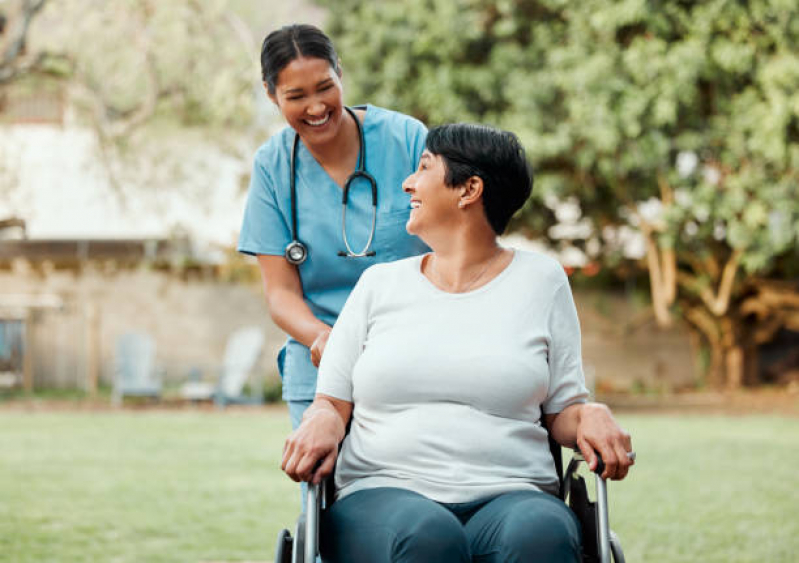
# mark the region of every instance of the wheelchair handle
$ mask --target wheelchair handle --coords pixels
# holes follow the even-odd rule
[[[605,469],[605,464],[600,453],[598,451],[594,451],[597,458],[597,465],[593,472],[598,476],[601,476]],[[582,453],[578,447],[574,447],[573,450],[575,455],[575,459],[582,461],[586,461]]]
[[[593,472],[597,474],[597,476],[601,476],[605,469],[605,464],[599,452],[594,452],[597,457],[597,463],[596,468]]]

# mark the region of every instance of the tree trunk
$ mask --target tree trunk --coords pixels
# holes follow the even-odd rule
[[[753,365],[756,361],[747,356],[755,352],[756,348],[745,344],[744,332],[740,322],[732,312],[722,317],[715,316],[702,305],[695,305],[691,306],[683,305],[688,322],[692,325],[701,336],[710,351],[710,363],[705,378],[708,386],[715,388],[724,388],[732,390],[740,389],[745,382],[749,382],[751,376],[747,377],[747,368]]]
[[[729,390],[737,390],[741,388],[744,380],[744,350],[742,346],[733,346],[725,350],[725,362],[726,376],[725,387]]]

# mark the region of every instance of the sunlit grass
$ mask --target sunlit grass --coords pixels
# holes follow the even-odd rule
[[[283,408],[252,412],[40,412],[0,412],[0,562],[174,562],[271,560],[277,529],[292,524],[297,512],[296,487],[278,471],[278,458],[289,424]],[[799,552],[799,523],[795,508],[799,503],[799,478],[795,476],[799,455],[799,420],[775,417],[665,416],[620,416],[622,423],[633,433],[638,462],[628,481],[610,484],[612,526],[619,534],[630,562],[788,562]]]

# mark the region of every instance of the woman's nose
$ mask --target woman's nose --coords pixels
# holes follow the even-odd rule
[[[416,174],[412,174],[406,178],[403,182],[402,184],[402,188],[405,193],[411,193],[413,190],[412,180]]]

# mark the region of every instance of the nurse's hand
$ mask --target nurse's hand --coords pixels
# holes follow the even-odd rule
[[[314,366],[318,368],[332,328],[328,326],[319,333],[310,347],[311,356],[311,360]]]

